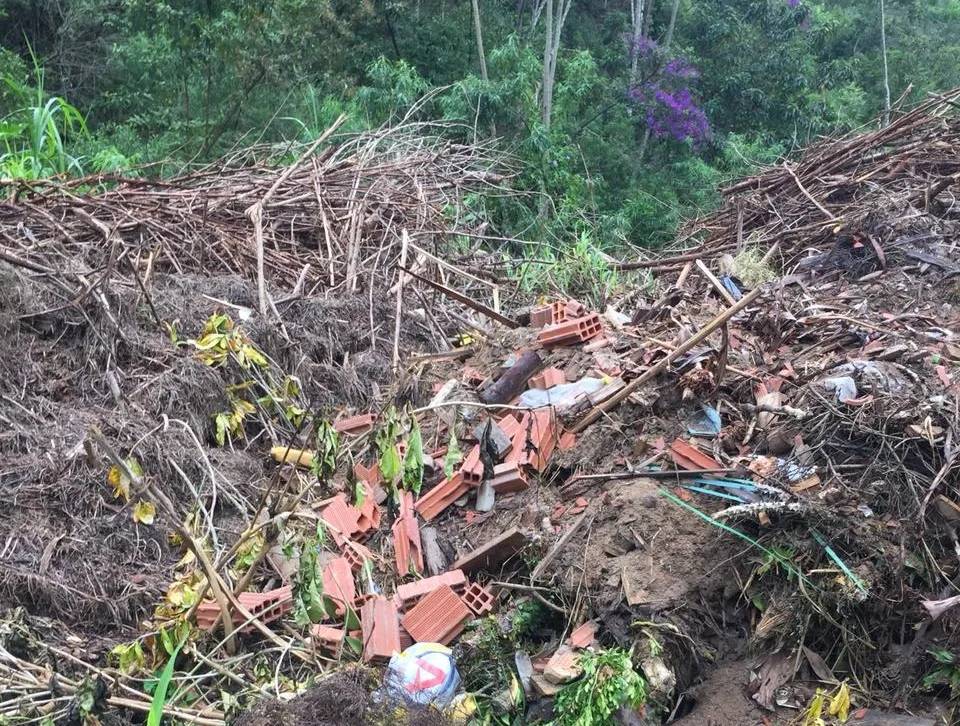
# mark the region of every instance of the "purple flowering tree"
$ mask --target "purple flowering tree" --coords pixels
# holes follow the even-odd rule
[[[643,36],[635,38],[627,36],[631,58],[637,70],[634,74],[629,92],[630,101],[642,115],[646,125],[644,147],[650,136],[659,139],[670,139],[680,142],[691,141],[695,147],[701,145],[710,138],[710,128],[705,114],[694,100],[692,88],[700,73],[681,57],[669,57],[654,40]]]

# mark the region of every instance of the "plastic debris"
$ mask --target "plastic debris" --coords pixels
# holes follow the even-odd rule
[[[704,403],[700,403],[700,411],[693,414],[687,422],[687,430],[692,436],[713,437],[719,435],[722,429],[722,422],[719,412],[714,408]]]
[[[391,658],[385,672],[383,688],[374,694],[378,700],[387,699],[403,703],[409,706],[430,706],[445,709],[453,703],[461,681],[452,652],[449,648],[437,643],[417,643]]]
[[[559,409],[574,405],[580,397],[595,393],[604,387],[604,380],[596,378],[586,377],[575,382],[558,385],[547,390],[531,389],[525,391],[520,395],[519,406],[527,408],[540,408],[551,405]]]

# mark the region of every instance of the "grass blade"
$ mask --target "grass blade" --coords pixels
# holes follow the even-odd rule
[[[167,691],[173,675],[177,656],[183,644],[176,647],[168,660],[160,677],[153,695],[147,721],[147,726],[160,726],[163,714],[163,710],[165,705]]]

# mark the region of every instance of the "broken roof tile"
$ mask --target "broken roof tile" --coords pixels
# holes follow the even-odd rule
[[[376,417],[371,413],[366,413],[334,421],[333,428],[340,433],[350,436],[360,435],[367,432],[372,429]]]
[[[678,438],[670,446],[671,455],[675,464],[682,469],[694,471],[701,470],[714,470],[723,468],[721,464],[714,459],[704,454],[694,447]]]
[[[593,644],[596,638],[597,628],[597,624],[592,621],[587,621],[576,628],[570,635],[567,642],[575,649],[584,649]]]

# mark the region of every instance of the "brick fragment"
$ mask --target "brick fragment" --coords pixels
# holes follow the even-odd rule
[[[371,430],[376,418],[373,413],[368,413],[342,419],[338,421],[334,422],[333,426],[335,430],[342,434],[350,436],[359,436]]]
[[[421,599],[402,619],[403,626],[415,642],[433,642],[447,645],[461,633],[467,620],[471,618],[471,611],[448,585],[441,585]]]
[[[364,603],[360,613],[361,627],[361,637],[363,646],[362,657],[365,662],[389,660],[393,654],[401,652],[400,627],[399,616],[395,606],[392,601],[380,596],[376,596]]]
[[[478,583],[471,583],[460,596],[462,600],[474,615],[479,617],[494,611],[496,600],[492,594]]]
[[[447,586],[456,591],[464,591],[468,583],[465,573],[460,569],[453,569],[445,573],[398,586],[396,590],[396,597],[399,601],[401,609],[408,609],[412,606],[421,598],[441,586]]]
[[[506,493],[520,491],[527,489],[529,485],[526,475],[520,465],[515,461],[498,464],[494,467],[494,477],[491,481],[492,488],[498,493]]]

